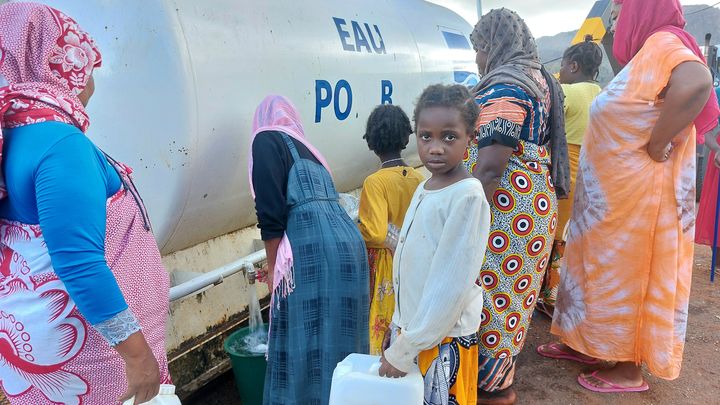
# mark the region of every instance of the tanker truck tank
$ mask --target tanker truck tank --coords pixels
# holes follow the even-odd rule
[[[254,109],[266,94],[277,93],[290,97],[301,112],[309,139],[328,157],[339,190],[356,189],[377,163],[362,139],[365,121],[373,106],[388,101],[412,111],[414,100],[426,85],[439,82],[472,84],[476,80],[473,54],[468,39],[470,25],[453,12],[419,0],[305,1],[278,0],[263,2],[229,0],[123,1],[82,2],[71,0],[47,2],[73,16],[85,30],[92,34],[103,53],[103,67],[95,72],[97,91],[89,107],[92,123],[89,135],[104,149],[132,166],[155,227],[156,237],[164,255],[253,224],[256,219],[248,187],[246,163]]]
[[[248,284],[243,277],[226,278],[240,269],[250,269],[263,257],[252,201],[248,187],[247,161],[254,109],[266,95],[274,93],[288,96],[300,111],[308,138],[328,158],[339,191],[356,190],[379,163],[361,138],[368,115],[377,104],[390,103],[402,106],[410,115],[423,88],[434,83],[461,83],[470,87],[478,82],[473,52],[468,39],[472,27],[453,11],[421,0],[384,0],[306,1],[192,0],[98,1],[54,0],[45,2],[69,14],[94,37],[103,54],[103,66],[95,72],[97,90],[89,105],[91,125],[88,135],[104,150],[133,168],[135,180],[147,206],[166,267],[173,275],[174,291],[185,290],[172,305],[166,338],[171,370],[180,395],[186,395],[229,367],[222,349],[222,339],[245,320],[249,288],[257,288],[260,298],[269,294],[264,284]],[[404,155],[417,163],[413,141]]]

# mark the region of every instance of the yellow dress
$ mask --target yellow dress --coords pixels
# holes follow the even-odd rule
[[[572,84],[562,84],[565,99],[564,103],[570,172],[570,192],[567,199],[558,200],[558,220],[553,248],[551,255],[551,260],[546,272],[542,289],[540,295],[540,302],[554,307],[560,280],[560,272],[565,246],[564,232],[572,212],[574,194],[582,144],[590,115],[590,106],[602,89],[597,84],[589,82],[581,82]]]
[[[580,152],[590,115],[590,108],[593,101],[601,91],[601,87],[595,83],[589,82],[581,82],[572,84],[563,84],[562,86],[565,97],[565,105],[566,132],[568,147],[568,152],[570,161],[571,179],[571,193],[568,199],[558,200],[558,225],[555,240],[562,240],[563,233],[572,211],[572,206],[574,195],[575,184],[579,162]]]
[[[465,405],[476,405],[477,401],[479,360],[478,340],[476,335],[471,336],[459,337],[454,338],[450,337],[444,339],[441,344],[437,347],[420,352],[417,361],[425,383],[426,401],[428,400],[427,393],[434,389],[440,392],[447,391],[452,404]],[[440,368],[443,372],[437,372]]]
[[[369,322],[370,342],[370,353],[376,355],[381,354],[382,341],[391,321],[394,309],[394,294],[392,284],[392,264],[393,260],[391,251],[384,246],[389,224],[393,224],[400,228],[413,195],[418,185],[424,180],[422,175],[413,168],[400,166],[381,169],[366,178],[360,200],[359,212],[360,230],[367,245],[370,271],[370,318]]]

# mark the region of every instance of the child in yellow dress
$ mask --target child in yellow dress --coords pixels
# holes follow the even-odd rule
[[[401,151],[407,147],[412,129],[408,117],[400,107],[389,105],[380,105],[374,109],[368,120],[364,137],[370,150],[376,154],[382,163],[379,170],[365,179],[360,199],[359,216],[361,233],[367,245],[370,271],[370,354],[380,355],[382,342],[392,318],[394,307],[394,296],[392,283],[393,241],[402,224],[407,209],[417,186],[423,180],[423,176],[413,168],[408,166],[401,157]]]
[[[558,200],[558,223],[550,263],[545,274],[545,278],[536,309],[552,317],[560,279],[560,269],[565,247],[564,231],[569,220],[572,209],[581,148],[589,119],[591,104],[601,91],[601,87],[596,83],[603,57],[602,50],[593,40],[592,36],[588,35],[583,42],[573,45],[564,52],[559,78],[565,97],[564,105],[566,133],[570,166],[570,178],[571,190],[567,199]]]

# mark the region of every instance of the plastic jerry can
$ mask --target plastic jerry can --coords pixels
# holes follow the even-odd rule
[[[424,392],[423,378],[417,368],[401,378],[394,378],[380,377],[378,373],[380,365],[380,357],[353,353],[348,356],[337,365],[333,373],[329,405],[422,405]]]

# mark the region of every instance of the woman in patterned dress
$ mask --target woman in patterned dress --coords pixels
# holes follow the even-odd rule
[[[479,331],[480,349],[478,388],[478,403],[513,403],[516,396],[512,388],[516,357],[522,349],[548,261],[557,224],[556,192],[565,193],[569,187],[567,152],[563,127],[563,108],[558,83],[541,68],[534,39],[523,20],[514,12],[505,8],[491,11],[480,19],[470,38],[477,53],[477,63],[483,78],[475,90],[475,99],[482,110],[476,124],[477,137],[466,156],[466,167],[482,182],[486,195],[492,206],[492,220],[486,256],[479,278],[486,290],[481,327]],[[551,158],[549,141],[554,152]]]

